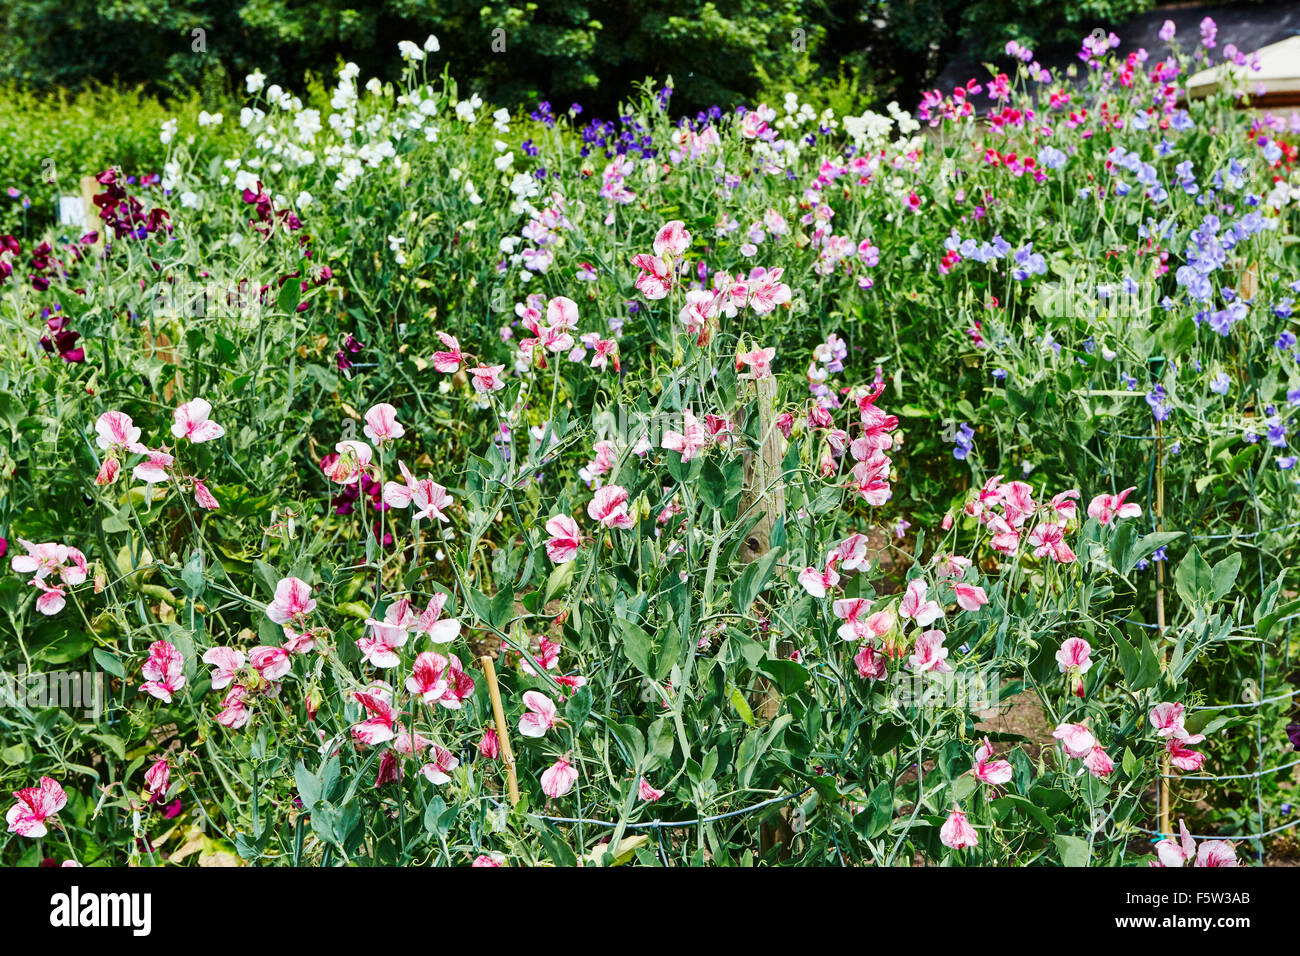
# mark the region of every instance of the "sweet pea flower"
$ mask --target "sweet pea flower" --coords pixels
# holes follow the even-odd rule
[[[1184,820],[1180,818],[1179,823],[1181,841],[1176,841],[1171,837],[1167,837],[1155,845],[1157,860],[1149,864],[1154,867],[1182,867],[1187,861],[1193,861],[1193,867],[1237,867],[1235,847],[1231,842],[1219,840],[1206,840],[1198,848],[1187,828]]]
[[[943,844],[952,849],[962,849],[977,846],[979,841],[976,832],[960,809],[955,804],[953,809],[950,813],[948,818],[941,828],[940,833],[940,839]]]
[[[401,661],[397,651],[408,641],[410,618],[403,603],[399,602],[389,606],[385,614],[384,620],[367,619],[365,623],[371,628],[371,636],[358,639],[355,643],[369,662],[379,668],[389,668],[397,666]]]
[[[1114,771],[1114,763],[1101,746],[1096,744],[1083,759],[1084,767],[1097,779],[1105,779]]]
[[[49,584],[46,580],[35,578],[29,583],[42,592],[35,604],[37,611],[47,616],[52,616],[59,613],[66,605],[66,592],[62,586]]]
[[[470,370],[471,383],[475,391],[481,394],[493,392],[505,388],[506,382],[499,377],[505,365],[494,365],[490,366],[481,364],[475,368]]]
[[[628,492],[620,485],[607,485],[597,490],[587,507],[589,518],[608,528],[629,529],[635,526],[635,519],[628,513]]]
[[[316,608],[316,601],[311,597],[312,589],[307,583],[296,577],[281,578],[277,583],[273,600],[266,608],[266,614],[273,622],[283,625],[293,621],[299,621]]]
[[[518,728],[521,735],[532,738],[539,738],[545,735],[547,731],[558,724],[559,720],[557,708],[553,701],[545,695],[536,691],[528,691],[523,694],[523,702],[527,711],[520,717]]]
[[[1135,503],[1130,503],[1125,501],[1128,495],[1135,490],[1135,486],[1126,489],[1117,495],[1103,494],[1096,496],[1089,504],[1087,512],[1090,517],[1096,517],[1103,526],[1114,520],[1139,516],[1143,513],[1141,507]]]
[[[364,416],[366,424],[363,429],[364,434],[378,447],[382,448],[386,444],[401,438],[406,433],[403,425],[397,421],[395,408],[389,403],[379,403],[370,408]]]
[[[414,504],[415,508],[412,519],[415,523],[422,519],[436,518],[440,522],[450,521],[444,510],[454,501],[445,487],[427,478],[417,480],[400,459],[397,465],[404,481],[389,481],[384,484],[382,495],[383,501],[392,508],[404,509]]]
[[[631,264],[640,271],[634,282],[635,287],[649,300],[653,301],[666,298],[672,287],[673,281],[672,271],[662,258],[642,253],[632,256]]]
[[[73,547],[52,542],[38,544],[19,538],[19,542],[27,553],[20,555],[14,555],[11,559],[11,570],[21,574],[32,573],[35,581],[43,581],[53,574],[58,576],[64,584],[75,586],[84,582],[88,572],[88,565],[85,556],[80,550]]]
[[[343,440],[335,444],[335,455],[322,460],[322,469],[328,478],[338,484],[353,484],[358,482],[362,475],[369,472],[373,456],[373,450],[367,443],[353,440]]]
[[[679,256],[689,247],[692,240],[689,232],[685,229],[684,222],[673,219],[660,228],[655,237],[653,244],[654,254],[659,257],[672,256]]]
[[[943,616],[943,609],[937,602],[927,599],[928,584],[922,578],[914,578],[909,582],[898,611],[899,617],[914,620],[918,627],[926,627],[934,621]]]
[[[461,351],[459,343],[456,337],[444,332],[437,332],[438,337],[447,348],[447,351],[435,351],[433,358],[433,365],[436,371],[446,374],[457,372],[465,361],[465,357]]]
[[[164,799],[169,788],[171,779],[169,763],[166,759],[157,759],[145,774],[145,791],[149,798],[150,803],[160,802]]]
[[[210,648],[202,657],[202,662],[213,667],[210,676],[210,685],[213,690],[222,690],[231,684],[239,671],[245,666],[246,658],[243,652],[234,648],[223,646]]]
[[[231,687],[222,702],[221,709],[215,718],[218,723],[232,730],[240,729],[247,724],[251,716],[251,712],[245,703],[247,689],[242,685],[236,684]]]
[[[1058,563],[1070,563],[1076,560],[1076,555],[1064,541],[1065,525],[1044,521],[1037,525],[1029,536],[1029,544],[1034,547],[1033,553],[1035,557],[1049,556]]]
[[[666,430],[661,441],[661,447],[667,450],[676,451],[680,454],[683,463],[690,461],[700,450],[708,445],[709,440],[704,426],[689,409],[683,409],[684,431]]]
[[[1191,749],[1187,746],[1205,739],[1203,735],[1193,735],[1182,739],[1176,738],[1170,740],[1166,746],[1172,766],[1181,771],[1186,772],[1200,770],[1205,760],[1205,754]]]
[[[1082,638],[1074,637],[1064,641],[1055,656],[1060,673],[1066,673],[1072,671],[1082,674],[1086,673],[1092,665],[1090,658],[1091,648],[1089,642]]]
[[[1149,719],[1152,725],[1156,730],[1158,737],[1171,738],[1197,743],[1204,739],[1204,735],[1191,735],[1184,726],[1185,714],[1184,704],[1179,703],[1163,702],[1154,706],[1149,714]]]
[[[957,604],[963,609],[969,612],[977,611],[982,606],[989,602],[985,591],[981,586],[962,583],[957,583],[952,586],[956,596]]]
[[[578,771],[571,765],[567,759],[562,758],[541,774],[541,782],[543,791],[549,798],[557,798],[565,795],[572,790],[578,776]]]
[[[132,472],[134,478],[148,485],[164,482],[168,479],[167,470],[174,464],[175,460],[173,456],[160,450],[145,449],[146,460],[136,465]]]
[[[187,683],[183,673],[184,668],[182,655],[176,647],[169,642],[160,640],[154,642],[150,645],[148,657],[142,669],[142,674],[147,681],[138,688],[167,703],[172,702],[172,694],[177,692]]]
[[[101,450],[136,453],[142,453],[145,447],[140,444],[141,429],[134,425],[130,416],[118,411],[109,411],[100,415],[95,424],[96,435],[96,443]]]
[[[819,571],[812,566],[808,566],[798,574],[798,581],[811,596],[820,599],[826,597],[827,593],[839,583],[840,577],[836,570],[837,556],[833,551],[827,559],[824,570]]]
[[[1074,724],[1062,723],[1053,732],[1053,737],[1061,741],[1066,754],[1070,757],[1077,759],[1085,759],[1097,745],[1096,739],[1088,728],[1082,724]]]
[[[743,368],[748,367],[752,370],[747,374],[754,379],[758,380],[766,378],[772,374],[771,363],[775,356],[775,348],[770,347],[766,348],[756,348],[746,352],[738,354],[736,360],[736,371],[741,372]]]
[[[41,838],[47,834],[47,821],[61,810],[67,804],[67,795],[61,786],[50,777],[42,776],[37,786],[22,789],[12,792],[17,801],[6,813],[7,831],[29,838]]]
[[[660,799],[664,795],[664,791],[655,788],[642,776],[639,781],[639,785],[638,789],[640,800],[647,802],[654,802]]]
[[[866,644],[853,659],[859,674],[863,679],[874,680],[885,679],[887,672],[884,657],[872,645]]]
[[[447,594],[439,592],[434,594],[423,612],[406,622],[413,633],[425,635],[433,644],[448,644],[460,635],[461,623],[455,618],[443,618],[441,615],[447,599]]]
[[[202,398],[196,398],[181,405],[174,410],[171,430],[174,438],[186,438],[195,443],[207,442],[222,437],[225,433],[224,427],[210,419],[211,404]]]
[[[566,513],[550,518],[545,525],[545,531],[550,536],[546,543],[546,552],[552,563],[561,564],[574,560],[581,543],[580,531],[576,521]]]
[[[991,786],[999,786],[1004,785],[1012,779],[1013,773],[1012,765],[1007,760],[991,760],[993,753],[993,748],[986,736],[975,754],[975,763],[971,771],[977,779]]]
[[[249,662],[264,680],[273,682],[285,676],[291,668],[291,661],[289,653],[282,647],[270,646],[259,646],[249,651]]]
[[[945,661],[949,650],[944,646],[945,632],[935,629],[922,632],[917,638],[914,653],[908,657],[908,662],[917,673],[931,672],[944,673],[952,673],[952,667]]]
[[[424,703],[433,703],[441,700],[448,688],[447,672],[448,660],[443,656],[431,651],[426,651],[417,655],[413,665],[412,675],[405,682],[406,689],[411,693],[421,698]]]
[[[450,773],[458,766],[460,762],[458,757],[440,745],[433,744],[433,760],[421,767],[421,773],[435,785],[445,784],[451,781]]]
[[[391,704],[390,696],[381,689],[375,689],[371,692],[354,692],[353,696],[363,707],[368,715],[367,719],[353,726],[351,732],[354,739],[359,743],[366,745],[375,745],[385,743],[394,738],[397,715]]]

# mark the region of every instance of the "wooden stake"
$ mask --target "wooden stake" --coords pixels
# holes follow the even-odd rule
[[[489,655],[483,655],[480,659],[488,685],[502,758],[506,768],[509,799],[512,807],[518,804],[520,797],[514,755],[510,744],[493,658]]]
[[[98,218],[98,210],[94,203],[93,198],[100,188],[99,184],[93,176],[83,176],[80,180],[81,197],[85,213],[85,229],[89,231],[94,228],[98,235],[95,245],[99,250],[103,248],[105,240],[104,231],[104,223]]]
[[[741,504],[741,514],[755,506],[761,508],[762,514],[738,552],[741,563],[752,563],[771,549],[770,536],[777,519],[785,513],[784,484],[782,474],[782,437],[775,424],[777,391],[775,377],[768,376],[756,381],[759,419],[759,448],[745,456],[745,478]],[[771,818],[761,823],[759,830],[759,852],[763,855],[776,846],[780,857],[787,858],[794,835],[788,806],[782,806]],[[779,711],[780,699],[775,687],[765,677],[756,681],[752,699],[755,715],[764,720],[772,720]],[[776,649],[779,656],[789,655],[793,648],[791,641],[779,641]]]

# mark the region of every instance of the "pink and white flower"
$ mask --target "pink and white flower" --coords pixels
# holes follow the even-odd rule
[[[898,611],[899,617],[913,620],[918,627],[926,627],[934,621],[943,616],[943,609],[936,601],[927,599],[928,585],[924,579],[914,578],[909,582]]]
[[[405,427],[396,419],[396,409],[389,403],[379,403],[370,408],[365,415],[365,425],[363,429],[364,434],[378,447],[383,448],[385,444],[401,438],[405,433]]]
[[[246,663],[246,656],[241,650],[225,646],[211,647],[202,657],[202,662],[214,667],[210,674],[210,685],[213,690],[220,690],[229,686]]]
[[[22,789],[12,792],[17,801],[6,813],[8,831],[29,838],[41,838],[47,834],[47,821],[61,810],[67,804],[67,795],[61,786],[50,777],[42,776],[37,786]]]
[[[383,488],[383,501],[391,507],[402,509],[415,505],[412,521],[433,518],[445,523],[450,520],[444,512],[454,501],[445,487],[427,478],[417,480],[400,459],[397,465],[404,481],[387,481]]]
[[[1133,517],[1139,517],[1142,513],[1141,507],[1135,503],[1126,502],[1127,496],[1135,490],[1135,486],[1126,489],[1117,495],[1107,494],[1102,494],[1093,498],[1088,507],[1087,512],[1090,517],[1096,517],[1101,525],[1106,525],[1115,520]]]
[[[608,485],[597,490],[587,507],[589,517],[606,528],[629,529],[635,526],[635,519],[628,513],[628,492],[620,485]]]
[[[909,656],[908,661],[912,668],[919,673],[931,672],[950,673],[953,668],[947,663],[948,649],[944,646],[945,632],[936,629],[922,632],[917,638],[914,652]]]
[[[581,543],[581,535],[576,521],[566,513],[549,518],[545,525],[545,530],[549,537],[546,543],[546,552],[552,563],[561,564],[574,560]]]
[[[528,691],[523,694],[523,701],[526,711],[520,718],[518,728],[521,735],[531,738],[539,738],[545,735],[548,730],[556,726],[559,722],[558,712],[555,703],[545,695],[536,691]]]
[[[186,685],[183,659],[179,650],[169,642],[160,640],[154,642],[150,645],[148,657],[142,668],[142,674],[147,681],[138,688],[165,702],[170,703],[173,695]]]
[[[576,782],[579,772],[564,758],[560,758],[540,776],[543,791],[549,798],[556,798],[569,794]]]
[[[979,841],[976,832],[967,819],[965,814],[955,805],[948,818],[941,828],[940,833],[940,839],[943,844],[952,849],[962,849],[977,846]]]
[[[304,581],[296,577],[281,578],[277,583],[273,600],[266,608],[266,615],[274,622],[281,625],[302,620],[316,608],[316,602],[311,596],[312,588]]]
[[[1003,786],[1011,780],[1014,772],[1011,764],[1005,760],[992,760],[993,749],[991,744],[986,736],[975,754],[975,762],[971,772],[979,780],[991,786]]]
[[[174,438],[186,438],[195,443],[202,443],[222,437],[225,433],[224,427],[210,419],[211,405],[205,399],[196,398],[181,405],[174,410],[171,430]]]

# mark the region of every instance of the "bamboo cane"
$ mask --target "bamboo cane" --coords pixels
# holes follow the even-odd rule
[[[495,724],[503,762],[506,768],[509,799],[512,807],[518,804],[520,797],[514,755],[510,743],[493,658],[489,655],[483,655],[480,659],[487,682],[492,706]]]
[[[1172,836],[1170,781],[1170,758],[1167,750],[1161,755],[1160,776],[1157,789],[1158,801],[1159,829],[1162,835]],[[1164,444],[1162,422],[1156,420],[1156,532],[1163,532],[1164,493],[1163,480],[1163,448]],[[1156,595],[1157,627],[1161,672],[1167,667],[1165,640],[1166,623],[1163,592],[1164,584],[1164,561],[1157,562],[1157,591]]]

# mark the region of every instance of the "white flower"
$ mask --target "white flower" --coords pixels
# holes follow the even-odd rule
[[[430,34],[426,39],[424,46],[424,50],[428,52],[438,52],[440,49],[440,45],[436,36]]]
[[[223,116],[221,113],[211,114],[206,111],[200,111],[198,118],[198,125],[201,127],[215,126],[220,125],[223,121]]]
[[[420,61],[424,59],[425,55],[423,50],[413,42],[405,40],[398,42],[398,50],[402,59],[412,61]]]
[[[372,77],[365,86],[366,90],[372,94],[377,95],[382,92],[382,84],[378,78]]]
[[[298,131],[301,140],[309,143],[314,141],[315,135],[322,130],[321,120],[319,111],[314,109],[304,109],[296,115],[293,122]]]
[[[509,169],[513,163],[513,153],[508,153],[494,158],[494,164],[497,170],[503,172]]]
[[[180,200],[182,208],[199,208],[199,197],[192,191],[185,191],[180,195]]]
[[[498,132],[504,132],[508,131],[510,116],[509,111],[504,108],[500,108],[493,113],[494,127]]]
[[[345,82],[349,82],[357,77],[360,71],[359,67],[354,62],[347,62],[341,69],[339,75],[341,80]]]
[[[304,190],[299,193],[295,201],[295,205],[300,209],[303,209],[311,205],[314,200],[310,193]]]
[[[176,134],[178,127],[178,123],[176,119],[172,118],[163,123],[160,135],[161,142],[165,145],[170,144]]]
[[[253,94],[258,92],[264,87],[266,80],[266,76],[258,69],[251,74],[247,75],[245,80],[248,93]]]
[[[255,190],[257,188],[258,178],[255,173],[245,170],[241,170],[236,174],[235,183],[236,189],[242,192],[245,189]]]

